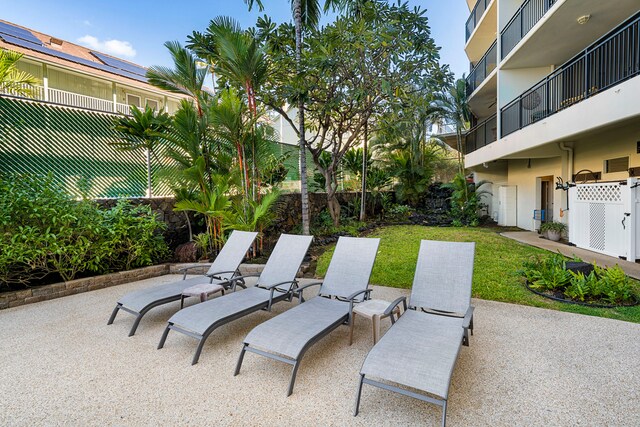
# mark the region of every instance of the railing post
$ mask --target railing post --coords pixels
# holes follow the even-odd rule
[[[43,85],[44,97],[44,101],[49,101],[49,90],[48,73],[48,69],[47,65],[43,63],[42,65],[43,77]]]
[[[589,68],[590,70],[589,63],[589,58],[586,49],[583,57],[584,59],[584,84],[585,94],[584,98],[587,99],[589,96]]]
[[[112,92],[113,108],[113,112],[116,112],[117,114],[117,93],[116,86],[115,82],[112,82]]]

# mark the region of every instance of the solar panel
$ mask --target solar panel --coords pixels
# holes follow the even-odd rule
[[[99,53],[100,52],[91,51],[91,54],[109,66],[135,74],[145,77],[146,73],[146,69],[142,67],[134,65],[118,59]]]
[[[29,31],[6,23],[0,22],[0,33],[16,38],[20,39],[24,41],[29,42],[33,44],[42,45],[42,42],[38,39]]]
[[[62,52],[57,51],[38,44],[38,45],[20,38],[0,33],[0,38],[9,43],[32,50],[79,64],[87,66],[114,74],[147,83],[147,79],[143,76],[127,71],[105,65]]]

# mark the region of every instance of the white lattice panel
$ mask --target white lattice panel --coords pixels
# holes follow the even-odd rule
[[[576,246],[613,256],[626,256],[630,230],[630,218],[623,223],[628,209],[625,201],[631,197],[631,186],[618,183],[598,183],[596,184],[580,184],[570,189],[569,239]]]
[[[577,201],[586,202],[605,202],[622,203],[622,195],[621,186],[616,183],[612,184],[581,185],[576,186],[577,196]]]

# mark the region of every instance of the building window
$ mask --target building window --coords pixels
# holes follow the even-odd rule
[[[141,99],[139,96],[130,94],[128,94],[126,95],[127,105],[132,106],[141,107]]]
[[[159,109],[159,104],[157,100],[150,99],[146,99],[146,105],[155,111],[158,111]]]
[[[626,172],[629,168],[629,156],[605,160],[604,167],[605,173]]]

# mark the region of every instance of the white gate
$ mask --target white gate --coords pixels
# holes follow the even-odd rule
[[[636,255],[636,223],[638,219],[636,212],[637,199],[636,194],[636,179],[632,178],[625,182],[618,182],[579,184],[569,189],[569,241],[579,247],[612,256],[625,258],[635,261]]]

